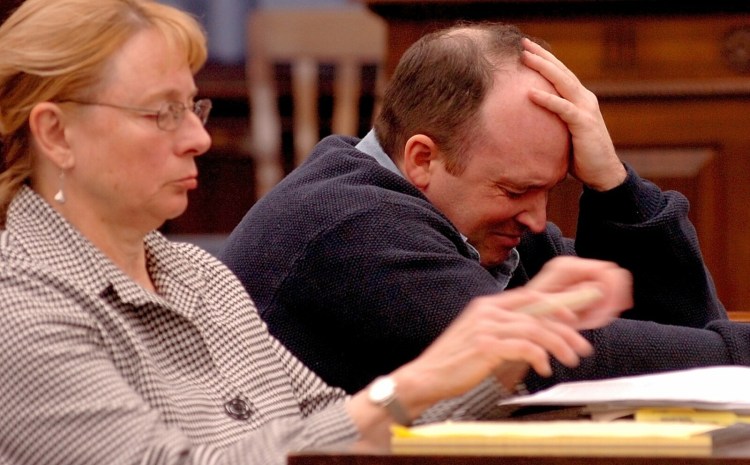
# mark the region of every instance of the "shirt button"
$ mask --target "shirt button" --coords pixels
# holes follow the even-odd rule
[[[248,419],[251,415],[251,409],[247,402],[241,399],[234,399],[227,402],[224,406],[226,411],[229,416],[235,419],[240,420],[244,420]]]

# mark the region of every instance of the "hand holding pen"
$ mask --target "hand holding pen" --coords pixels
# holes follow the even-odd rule
[[[588,328],[605,325],[632,305],[632,278],[629,272],[612,263],[571,257],[559,257],[549,262],[531,282],[525,286],[472,300],[459,317],[416,359],[394,372],[404,382],[431,386],[433,401],[461,394],[490,375],[505,372],[503,366],[525,364],[543,376],[552,375],[550,357],[554,357],[566,366],[574,367],[593,350],[590,343],[577,331],[584,327]]]

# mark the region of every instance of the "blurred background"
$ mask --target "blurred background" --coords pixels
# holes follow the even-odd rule
[[[244,62],[246,54],[246,17],[256,9],[317,8],[362,7],[362,5],[349,0],[160,0],[161,3],[169,4],[190,12],[200,19],[206,28],[209,38],[209,53],[213,61],[230,64]]]

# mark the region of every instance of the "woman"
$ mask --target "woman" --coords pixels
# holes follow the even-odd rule
[[[356,443],[387,446],[389,424],[396,418],[400,422],[482,417],[529,366],[543,375],[550,374],[550,355],[571,367],[592,349],[575,328],[604,325],[630,304],[630,275],[613,264],[569,258],[555,261],[527,288],[473,301],[450,329],[421,356],[376,384],[387,391],[381,399],[374,387],[350,397],[323,382],[269,336],[250,299],[234,276],[208,253],[191,245],[170,243],[155,229],[185,211],[188,191],[197,187],[195,158],[208,150],[211,140],[204,126],[211,102],[198,100],[193,76],[206,59],[205,37],[196,21],[177,9],[147,0],[27,0],[0,28],[0,124],[4,165],[0,180],[0,221],[5,230],[0,241],[0,298],[4,304],[0,319],[0,462],[22,463],[284,463],[287,451]],[[549,291],[564,291],[584,283],[594,284],[602,295],[575,308],[554,301]],[[553,318],[531,316],[512,309],[541,301],[552,305]]]

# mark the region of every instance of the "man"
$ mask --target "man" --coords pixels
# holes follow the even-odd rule
[[[374,128],[363,140],[332,136],[321,141],[307,160],[251,209],[229,239],[221,257],[244,282],[273,334],[328,382],[354,393],[376,377],[417,356],[434,340],[472,298],[524,285],[555,255],[572,255],[611,260],[632,271],[634,278],[634,306],[624,317],[696,328],[726,316],[702,259],[694,228],[687,219],[688,201],[677,192],[662,192],[619,161],[595,98],[560,61],[513,26],[490,24],[457,27],[425,36],[404,54],[389,84]],[[576,241],[562,237],[559,229],[545,221],[548,192],[569,174],[584,183]],[[619,322],[604,330],[589,334],[604,360],[603,348],[618,350],[611,342],[642,339],[650,329],[661,339],[669,329],[638,321]],[[611,376],[619,373],[595,367],[579,376]],[[630,367],[635,370],[675,369],[675,365]],[[698,351],[683,364],[707,363]]]

